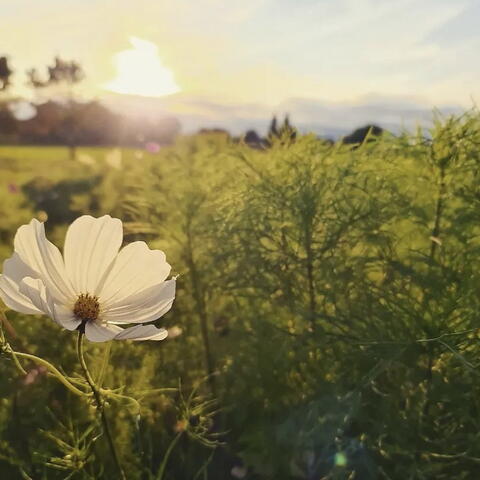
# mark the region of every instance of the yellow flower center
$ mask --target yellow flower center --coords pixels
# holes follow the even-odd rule
[[[79,296],[74,306],[73,312],[78,319],[85,323],[89,321],[93,321],[97,319],[99,315],[100,308],[98,298],[87,293],[79,295]]]

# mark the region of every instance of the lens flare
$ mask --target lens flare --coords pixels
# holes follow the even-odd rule
[[[132,36],[129,40],[133,48],[122,51],[116,54],[113,58],[117,73],[115,78],[110,82],[102,86],[107,90],[117,93],[143,96],[150,97],[159,97],[172,94],[181,91],[175,80],[173,72],[168,68],[164,66],[158,54],[158,47],[152,42]]]
[[[335,454],[334,461],[335,466],[340,467],[345,467],[347,464],[347,459],[346,455],[342,452],[339,452]]]

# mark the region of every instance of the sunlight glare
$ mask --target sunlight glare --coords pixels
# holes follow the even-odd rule
[[[132,48],[117,53],[113,58],[114,63],[116,67],[116,77],[110,82],[104,86],[105,89],[116,93],[145,96],[150,97],[158,97],[172,94],[180,91],[179,87],[176,83],[172,71],[163,65],[161,60],[158,55],[158,48],[154,43],[133,36],[129,38]]]

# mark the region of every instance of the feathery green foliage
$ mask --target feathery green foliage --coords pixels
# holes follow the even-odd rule
[[[480,114],[475,110],[458,117],[438,118],[431,132],[382,137],[357,148],[324,142],[311,135],[271,137],[269,149],[255,150],[216,134],[185,137],[156,154],[124,150],[120,165],[105,163],[106,150],[78,151],[93,158],[93,162],[69,162],[65,150],[0,148],[1,257],[10,255],[15,229],[34,215],[50,219],[47,226],[58,244],[72,215],[109,213],[125,221],[127,240],[144,239],[154,248],[163,249],[179,278],[175,306],[158,324],[182,328],[182,334],[159,344],[117,342],[112,346],[87,344],[87,361],[96,380],[101,379],[121,460],[129,479],[229,479],[232,466],[244,463],[247,479],[474,479],[479,466],[480,322]],[[69,391],[37,365],[19,358],[28,375],[22,375],[7,351],[0,361],[0,471],[5,478],[113,478],[115,470],[93,408]],[[81,373],[75,354],[75,338],[48,320],[8,312],[3,330],[14,350],[39,355],[73,378]],[[126,397],[108,395],[108,391],[139,400],[140,408]],[[46,201],[54,191],[59,201]]]

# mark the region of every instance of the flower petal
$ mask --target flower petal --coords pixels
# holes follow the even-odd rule
[[[132,327],[124,329],[123,331],[119,333],[115,336],[115,340],[132,340],[136,341],[149,340],[153,340],[157,341],[164,340],[168,335],[168,331],[163,328],[158,329],[153,325],[137,325]]]
[[[40,279],[34,279],[30,277],[25,277],[20,283],[20,292],[27,296],[38,309],[43,313],[47,315],[55,321],[59,325],[68,330],[75,330],[81,323],[81,321],[77,319],[73,313],[73,307],[69,307],[55,304],[53,299],[43,283]]]
[[[107,215],[97,219],[86,215],[80,217],[73,222],[67,231],[64,248],[64,254],[66,271],[71,281],[76,294],[89,293],[93,295],[98,295],[97,288],[116,256],[121,245],[123,237],[122,222]]]
[[[19,285],[19,291],[24,295],[31,300],[31,301],[39,311],[51,317],[53,316],[47,296],[46,288],[44,284],[41,279],[29,277],[24,277],[21,281]]]
[[[113,308],[123,304],[125,298],[138,293],[152,286],[157,285],[164,281],[169,274],[171,269],[170,265],[166,262],[165,255],[162,251],[149,249],[145,242],[138,241],[125,246],[119,253],[113,265],[111,270],[105,278],[101,289],[98,296],[101,303],[106,308]]]
[[[81,322],[73,313],[73,307],[68,307],[63,305],[59,305],[52,303],[51,306],[51,310],[53,314],[52,319],[57,323],[64,328],[71,331],[77,329]]]
[[[137,323],[144,323],[155,320],[169,311],[175,297],[175,278],[157,285],[155,285],[135,294],[123,299],[122,304],[114,307],[109,307],[102,311],[102,320],[114,324]]]
[[[34,218],[29,224],[20,226],[17,232],[14,241],[14,247],[24,263],[37,273],[33,276],[41,278],[47,289],[54,298],[61,303],[67,302],[74,294],[72,287],[66,276],[65,268],[61,254],[57,247],[47,240],[45,236],[44,224]]]
[[[114,325],[105,326],[98,323],[99,322],[91,321],[86,323],[85,328],[85,334],[88,340],[95,342],[102,342],[106,341],[111,340],[119,333],[121,333],[122,329]]]
[[[11,258],[7,259],[3,264],[3,275],[0,275],[0,297],[8,307],[21,313],[30,314],[40,314],[42,313],[32,302],[29,298],[20,292],[19,288],[19,284],[24,277],[29,276],[34,276],[35,272],[28,267],[21,259],[17,253],[14,253]]]
[[[18,284],[24,278],[28,276],[29,277],[35,278],[39,275],[27,265],[21,258],[18,253],[13,253],[12,257],[4,261],[3,268],[3,274],[11,279]]]
[[[18,284],[15,283],[9,278],[4,275],[0,275],[0,297],[8,308],[21,313],[28,314],[41,314],[42,312],[36,308],[32,302],[24,295],[19,292]]]

